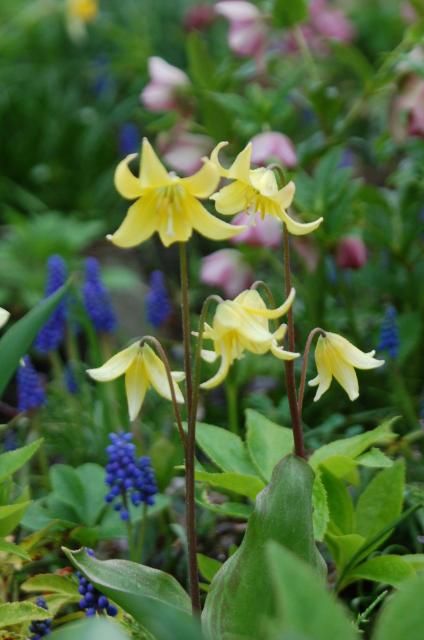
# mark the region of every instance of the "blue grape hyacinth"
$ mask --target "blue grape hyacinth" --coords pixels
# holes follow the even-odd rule
[[[128,498],[135,507],[143,503],[148,506],[154,505],[155,500],[154,496],[157,492],[157,488],[154,470],[151,465],[151,460],[147,456],[136,458],[135,453],[135,446],[132,441],[132,433],[111,433],[110,437],[111,443],[107,448],[108,460],[106,467],[106,476],[105,481],[110,489],[105,498],[107,503],[114,503],[115,510],[119,511],[120,517],[123,521],[129,520]]]
[[[162,272],[158,270],[154,270],[151,275],[149,283],[150,287],[145,299],[147,320],[154,328],[160,328],[167,320],[171,313],[172,309],[167,290],[165,286],[164,276]]]
[[[386,351],[391,359],[396,359],[398,355],[400,343],[396,309],[391,305],[389,305],[386,310],[382,325],[381,327],[379,343],[377,349],[380,351]]]
[[[131,122],[126,122],[121,126],[119,133],[118,146],[119,144],[119,151],[122,156],[126,156],[130,154],[138,151],[140,146],[141,140],[139,130],[135,124]]]
[[[100,269],[100,265],[97,259],[90,257],[85,260],[85,281],[83,287],[83,298],[85,308],[97,332],[110,333],[116,329],[117,323],[117,319],[107,290],[102,281]]]
[[[47,618],[46,620],[32,621],[28,631],[33,635],[30,636],[30,640],[40,640],[51,633],[52,620]],[[38,597],[36,601],[37,606],[46,610],[48,610],[47,603],[43,597]]]
[[[77,574],[79,583],[78,590],[82,597],[79,603],[80,608],[84,611],[87,617],[91,617],[97,614],[105,613],[114,618],[118,612],[117,608],[109,602],[108,598],[96,589],[92,583],[79,572]]]
[[[62,341],[64,336],[67,316],[67,302],[64,298],[56,307],[43,327],[36,338],[35,345],[38,350],[43,353],[48,353],[57,349]],[[45,290],[45,298],[51,295],[64,285],[67,277],[67,270],[66,265],[62,257],[58,255],[53,255],[49,257],[47,264],[47,280]]]
[[[17,372],[17,385],[18,407],[19,411],[27,411],[37,409],[44,405],[46,401],[46,395],[39,375],[33,366],[29,356],[25,356],[20,365]]]

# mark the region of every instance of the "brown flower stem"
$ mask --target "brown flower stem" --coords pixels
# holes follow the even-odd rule
[[[315,328],[309,333],[305,347],[303,358],[302,367],[301,378],[299,387],[298,400],[298,410],[301,418],[302,415],[303,403],[305,389],[307,369],[309,354],[312,342],[314,338],[317,334],[325,335],[325,331],[318,327]]]
[[[193,385],[191,355],[191,343],[188,270],[186,244],[179,242],[180,270],[181,292],[181,305],[184,352],[184,363],[186,387],[187,421],[187,434],[185,451],[186,507],[186,525],[188,548],[189,587],[193,613],[199,612],[201,608],[197,556],[197,543],[195,497],[195,442],[196,416],[193,410]]]
[[[285,360],[285,366],[287,393],[288,397],[293,433],[295,454],[300,457],[305,458],[304,440],[301,419],[298,407],[294,367],[294,362],[291,360]],[[288,298],[292,287],[291,279],[290,256],[289,234],[287,228],[283,224],[283,254],[285,282],[285,293]],[[288,337],[288,350],[294,352],[295,350],[295,338],[293,312],[291,307],[287,313],[288,327],[287,333]]]

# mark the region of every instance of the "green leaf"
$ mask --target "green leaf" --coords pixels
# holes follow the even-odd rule
[[[224,471],[250,475],[257,475],[256,469],[250,460],[244,444],[240,437],[225,429],[204,423],[197,423],[196,430],[196,442],[199,447],[210,459],[215,465]]]
[[[332,533],[343,534],[348,534],[354,532],[355,517],[353,503],[344,481],[336,477],[324,467],[321,472],[322,481],[326,490],[330,516],[330,525]]]
[[[30,504],[29,500],[24,502],[18,502],[12,505],[0,506],[0,536],[6,536],[10,534],[20,521],[25,511]]]
[[[257,470],[268,483],[271,478],[273,469],[278,462],[285,456],[293,451],[293,437],[292,430],[278,425],[256,411],[249,409],[246,412],[246,421],[247,431],[246,442],[250,456]]]
[[[304,638],[310,640],[355,640],[358,636],[350,619],[347,612],[327,590],[325,586],[311,567],[287,549],[274,542],[268,542],[266,551],[268,572],[270,572],[275,595],[277,601],[276,608],[278,623],[278,633],[287,632],[289,638]]]
[[[215,75],[215,64],[208,51],[205,40],[197,32],[193,31],[189,35],[186,40],[187,44],[187,53],[189,72],[191,78],[194,84],[203,89],[209,90],[213,87],[213,83]]]
[[[15,450],[4,453],[0,455],[0,482],[11,476],[16,471],[22,467],[35,453],[43,442],[43,439],[38,439],[30,444]]]
[[[26,592],[39,592],[56,593],[73,597],[79,597],[77,583],[73,580],[67,577],[53,574],[38,574],[25,581],[21,586],[22,590]]]
[[[402,510],[403,498],[405,486],[405,464],[400,460],[391,467],[379,472],[367,486],[363,493],[359,497],[356,507],[356,529],[358,533],[367,539],[371,538],[399,516]]]
[[[424,554],[407,554],[402,556],[402,559],[406,561],[414,570],[415,571],[421,573],[424,571]]]
[[[17,368],[21,359],[29,350],[39,331],[49,318],[55,308],[64,297],[70,285],[70,280],[69,282],[59,289],[53,294],[42,301],[7,331],[0,340],[0,360],[1,364],[0,373],[0,398]]]
[[[105,473],[104,468],[97,464],[91,463],[87,463],[80,466],[75,470],[82,484],[84,493],[84,506],[83,513],[84,517],[83,521],[87,526],[91,526],[95,525],[104,509],[105,504],[104,500],[105,492]]]
[[[212,473],[204,471],[196,471],[195,476],[197,481],[205,482],[210,486],[239,494],[250,498],[254,500],[259,492],[264,488],[264,483],[256,476],[250,476],[237,473]]]
[[[316,567],[319,563],[313,535],[312,514],[312,489],[314,474],[306,462],[291,455],[286,457],[275,467],[270,484],[257,496],[254,512],[249,520],[244,538],[239,548],[224,564],[212,581],[202,616],[205,631],[212,639],[241,637],[256,640],[263,637],[263,620],[258,614],[259,610],[265,618],[274,612],[274,604],[270,594],[272,590],[271,576],[264,568],[266,564],[265,548],[268,541],[273,540],[287,547],[310,564]]]
[[[341,573],[343,569],[355,554],[361,549],[365,542],[365,538],[357,534],[335,535],[331,533],[327,533],[325,540],[331,552],[337,567],[339,573]]]
[[[373,447],[368,451],[363,454],[357,458],[357,463],[360,465],[373,468],[385,468],[393,466],[394,462],[379,449]]]
[[[234,502],[214,503],[209,501],[207,495],[206,491],[203,491],[200,497],[196,498],[196,502],[201,506],[214,513],[216,513],[222,516],[227,516],[238,519],[247,520],[253,512],[253,508],[251,504],[245,504],[238,502]]]
[[[358,565],[347,574],[343,582],[343,587],[357,580],[363,579],[385,584],[395,587],[399,587],[405,580],[415,575],[415,571],[407,561],[402,556],[392,555],[384,555],[372,558],[363,563]]]
[[[0,539],[0,552],[15,555],[27,561],[31,561],[31,556],[21,547],[13,543],[3,539]]]
[[[2,604],[0,606],[0,628],[18,624],[35,620],[44,620],[49,618],[52,616],[46,610],[37,606],[33,603],[28,601],[18,602]]]
[[[80,621],[70,624],[62,626],[54,631],[49,637],[52,640],[93,640],[99,638],[103,640],[129,640],[130,636],[125,632],[122,627],[114,622],[105,619],[97,618],[98,619]]]
[[[125,560],[112,560],[100,561],[90,556],[82,549],[78,551],[63,550],[74,565],[103,593],[131,615],[151,632],[155,634],[154,614],[153,621],[149,617],[155,611],[183,626],[191,615],[191,603],[188,595],[174,577],[162,571]]]
[[[62,464],[55,464],[50,471],[50,479],[53,491],[57,499],[69,506],[78,518],[79,522],[86,524],[85,519],[85,493],[84,486],[75,469],[70,466]]]
[[[199,568],[200,572],[205,579],[209,582],[211,582],[218,570],[221,568],[222,564],[221,562],[213,558],[203,555],[205,554],[198,553],[197,556]]]
[[[384,607],[378,619],[373,636],[373,640],[398,640],[402,639],[415,640],[422,640],[423,630],[424,576],[421,576],[412,578],[405,583],[400,591],[390,599]]]
[[[278,27],[290,28],[307,19],[308,13],[308,4],[307,0],[274,0],[272,10],[272,15],[273,23]]]
[[[320,464],[318,468],[326,469],[332,473],[335,477],[344,479],[351,484],[356,485],[359,483],[360,478],[357,469],[357,461],[347,456],[337,455],[328,458]]]
[[[327,493],[319,472],[317,472],[314,478],[312,499],[313,509],[313,521],[315,540],[322,541],[326,532],[330,517],[327,497]]]

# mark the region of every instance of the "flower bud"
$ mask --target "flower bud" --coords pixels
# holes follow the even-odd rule
[[[335,257],[337,266],[342,269],[358,269],[364,266],[367,260],[367,250],[362,238],[355,236],[347,236],[341,239],[336,249],[336,257]]]

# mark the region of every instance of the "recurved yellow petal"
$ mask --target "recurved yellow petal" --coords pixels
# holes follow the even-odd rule
[[[291,181],[281,189],[279,191],[277,195],[277,200],[281,208],[286,209],[291,205],[294,198],[295,192],[295,182]]]
[[[118,164],[115,172],[114,181],[116,189],[124,198],[133,199],[140,197],[142,194],[142,187],[139,179],[131,173],[128,165],[139,154],[130,154]]]
[[[211,153],[210,159],[213,164],[215,164],[218,169],[220,176],[224,177],[228,177],[228,169],[224,168],[219,159],[219,153],[222,148],[228,145],[227,140],[222,142],[218,143]]]
[[[296,292],[293,287],[284,303],[275,309],[269,309],[264,305],[266,304],[255,306],[250,307],[246,304],[243,305],[246,310],[253,314],[269,319],[276,319],[280,317],[286,313],[290,308],[294,300]]]
[[[145,344],[142,349],[144,364],[150,383],[161,396],[168,400],[172,400],[171,391],[167,376],[165,367],[162,361],[154,352],[149,345]],[[182,403],[184,402],[184,398],[177,384],[174,383],[175,394],[177,402]]]
[[[148,387],[148,382],[144,365],[140,352],[138,352],[134,360],[127,370],[125,377],[125,384],[128,407],[129,415],[131,421],[135,420],[139,413]]]
[[[201,388],[207,390],[215,387],[222,383],[227,375],[229,368],[231,364],[231,357],[225,349],[221,356],[221,361],[220,366],[218,370],[214,376],[200,385]]]
[[[136,357],[139,349],[139,343],[137,342],[113,356],[104,364],[101,367],[87,370],[88,375],[95,380],[102,382],[113,380],[125,373]]]
[[[204,236],[213,240],[222,240],[234,237],[246,229],[246,225],[231,225],[210,214],[203,206],[200,202],[195,199],[190,197],[190,203],[187,207],[187,211],[188,217],[193,228]]]
[[[346,339],[340,335],[329,332],[326,333],[327,338],[336,349],[340,351],[340,356],[355,368],[366,370],[376,368],[384,364],[384,360],[379,360],[374,358],[375,350],[365,353],[356,347]]]
[[[286,225],[289,232],[294,235],[300,236],[308,234],[312,232],[317,229],[323,220],[323,217],[321,217],[315,221],[308,223],[301,223],[296,221],[292,218],[283,210],[281,210],[281,218]]]
[[[317,376],[308,382],[309,386],[318,386],[314,399],[316,401],[329,389],[332,378],[332,373],[331,364],[327,356],[325,343],[321,335],[318,339],[317,345],[315,351],[315,361],[317,369]]]
[[[211,199],[215,201],[216,210],[223,215],[233,215],[242,211],[249,207],[249,200],[248,195],[249,187],[241,182],[237,181],[223,187],[220,191],[212,195]]]
[[[249,142],[243,150],[239,153],[231,166],[228,171],[228,177],[237,180],[247,183],[250,183],[249,177],[251,160],[252,148],[252,144]]]
[[[148,140],[144,137],[142,147],[142,151],[140,169],[140,181],[143,188],[153,188],[167,185],[172,183],[172,179],[160,161]]]
[[[159,222],[155,206],[155,194],[152,192],[137,200],[128,210],[126,216],[120,226],[114,234],[110,234],[106,237],[114,244],[122,248],[128,248],[136,246],[149,238],[157,228]]]
[[[207,159],[204,159],[204,163],[202,167],[198,172],[191,176],[181,179],[181,183],[190,194],[198,198],[206,198],[210,196],[218,185],[220,178],[218,168],[214,163]]]
[[[284,350],[284,348],[283,347],[279,347],[276,343],[272,343],[271,348],[271,353],[276,357],[279,359],[284,360],[292,360],[298,358],[300,355],[300,353],[292,352]]]

